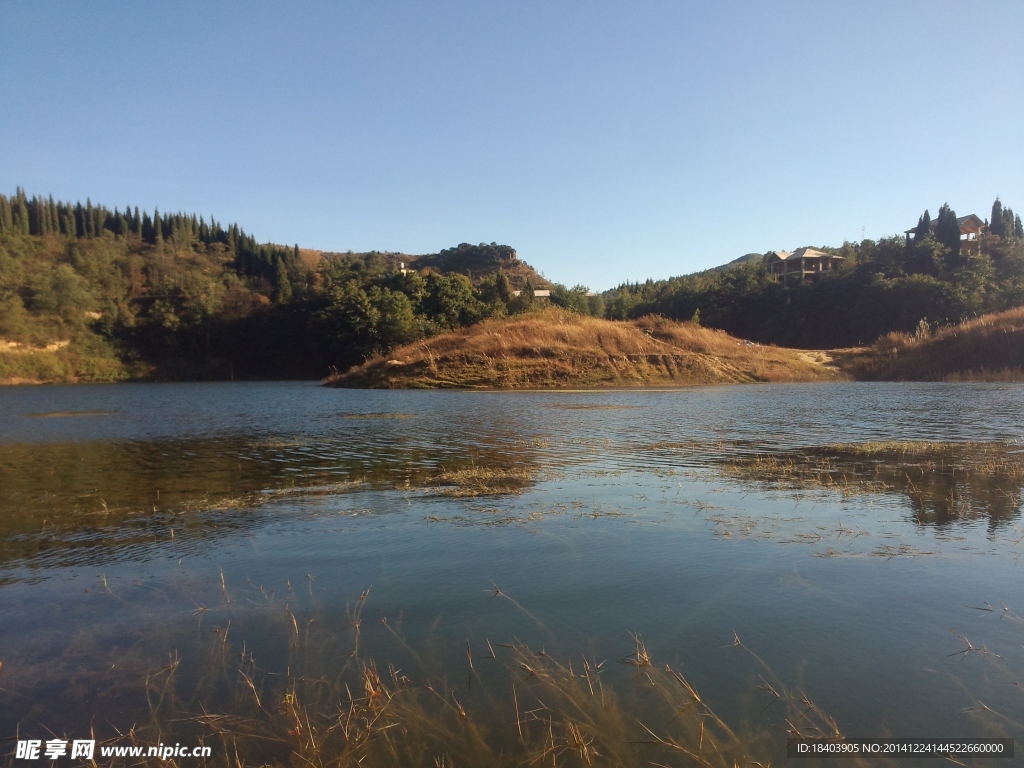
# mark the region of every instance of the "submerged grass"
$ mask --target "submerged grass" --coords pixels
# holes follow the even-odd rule
[[[349,607],[339,630],[331,630],[326,616],[279,606],[263,589],[238,596],[222,582],[222,606],[208,611],[226,619],[235,603],[263,603],[260,634],[275,637],[285,657],[271,668],[261,666],[231,623],[207,633],[206,648],[189,660],[174,654],[144,678],[149,721],[124,732],[99,733],[100,744],[129,746],[179,742],[211,746],[211,758],[165,761],[147,757],[110,760],[109,766],[309,766],[313,768],[352,766],[674,766],[691,765],[706,768],[765,767],[782,758],[785,737],[842,737],[841,729],[802,691],[790,689],[734,634],[726,652],[743,652],[758,676],[755,697],[762,716],[728,724],[678,666],[661,663],[648,651],[640,634],[630,632],[629,655],[613,664],[586,655],[560,657],[512,638],[503,643],[484,638],[476,650],[466,641],[465,683],[430,673],[423,655],[384,617],[380,624],[402,649],[409,671],[364,653],[364,612],[371,590],[366,590]],[[496,587],[493,593],[536,621],[520,604]],[[205,607],[194,615],[201,622],[209,615]]]
[[[442,470],[433,477],[434,486],[428,489],[433,495],[459,498],[483,496],[518,495],[533,483],[534,473],[531,469],[523,467],[500,467],[471,465],[462,467]]]
[[[906,496],[912,502],[917,523],[942,525],[957,521],[989,517],[993,526],[1007,523],[1019,513],[1024,490],[1024,452],[1019,445],[1005,443],[892,441],[888,442],[843,443],[811,447],[778,453],[734,456],[720,464],[720,471],[725,475],[765,486],[798,490],[814,489],[832,491],[848,496],[871,493],[896,493]]]

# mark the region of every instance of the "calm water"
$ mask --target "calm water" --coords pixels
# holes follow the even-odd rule
[[[444,680],[443,707],[463,706],[479,722],[531,677],[485,657],[522,642],[551,660],[604,660],[603,683],[626,703],[638,682],[634,633],[641,635],[655,668],[681,670],[723,720],[764,736],[763,757],[783,763],[787,709],[766,687],[803,693],[850,736],[1024,736],[1024,531],[1020,517],[1024,478],[1007,471],[1024,451],[1024,385],[918,384],[797,385],[616,392],[378,392],[326,390],[308,383],[89,386],[0,388],[0,736],[107,736],[159,720],[163,742],[216,732],[203,712],[273,719],[278,711],[275,681],[300,669],[307,679],[342,679],[357,656],[400,668],[413,686]],[[852,453],[836,444],[942,440],[973,445],[924,458]],[[445,482],[458,473],[516,477],[518,484],[480,495]],[[259,749],[262,759],[287,763],[290,747],[284,734]],[[657,725],[662,714],[639,697],[635,716]],[[640,750],[637,765],[656,759]]]

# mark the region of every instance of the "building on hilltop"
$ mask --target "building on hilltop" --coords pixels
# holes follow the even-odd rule
[[[845,260],[842,256],[827,253],[808,247],[804,247],[793,252],[777,251],[769,252],[764,258],[764,262],[770,274],[776,278],[780,278],[787,283],[790,277],[800,280],[807,276],[813,276],[833,269],[841,262]]]
[[[967,255],[976,255],[980,253],[980,237],[987,232],[988,228],[984,220],[973,214],[956,218],[961,234],[961,253]],[[905,231],[908,238],[916,233],[916,227]],[[934,232],[939,219],[931,220],[931,228]]]

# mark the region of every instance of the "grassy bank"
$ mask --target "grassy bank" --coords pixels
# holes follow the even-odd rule
[[[326,380],[327,386],[386,388],[460,387],[585,387],[639,385],[668,385],[835,380],[844,377],[837,369],[829,367],[798,351],[748,343],[720,331],[654,317],[619,323],[551,308],[538,313],[487,322],[396,349]]]
[[[836,355],[836,362],[855,378],[865,380],[930,381],[1024,381],[1024,306],[1008,311],[983,315],[959,324],[942,327],[934,331],[923,328],[916,334],[890,333],[878,339],[870,348],[842,351]]]

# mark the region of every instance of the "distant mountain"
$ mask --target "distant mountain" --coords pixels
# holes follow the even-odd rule
[[[736,267],[752,263],[760,262],[763,258],[763,254],[759,253],[748,253],[738,258],[733,260],[726,264],[707,270],[713,272],[721,272]]]

